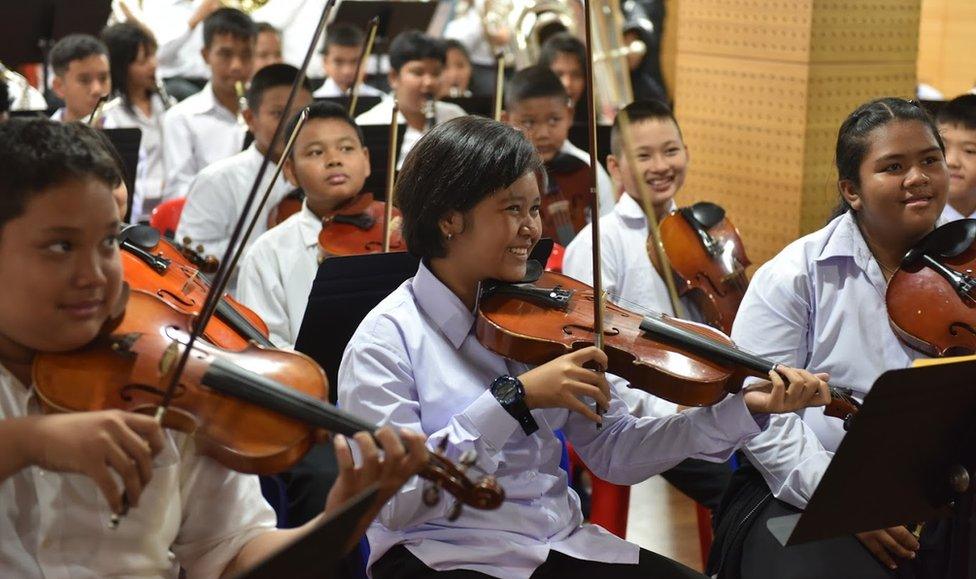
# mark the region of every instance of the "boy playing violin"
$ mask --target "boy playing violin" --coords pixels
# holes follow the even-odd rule
[[[237,291],[238,298],[258,313],[268,326],[271,340],[281,347],[292,348],[297,338],[318,266],[323,257],[318,239],[324,220],[359,195],[370,172],[369,157],[359,128],[340,105],[328,102],[316,102],[308,108],[308,118],[297,137],[291,154],[285,163],[284,170],[288,181],[305,191],[306,199],[301,211],[260,237],[242,261]],[[298,121],[298,114],[289,122],[287,134],[291,134]]]
[[[518,282],[525,277],[532,248],[540,238],[542,161],[524,135],[510,126],[469,115],[443,124],[428,132],[407,158],[396,185],[406,245],[423,260],[415,276],[400,286],[367,315],[348,344],[339,371],[339,405],[367,419],[425,432],[429,448],[443,448],[451,458],[475,453],[475,468],[495,476],[508,496],[499,510],[471,512],[451,521],[449,505],[426,506],[422,484],[404,485],[369,530],[371,574],[376,579],[436,576],[441,571],[464,577],[701,577],[693,571],[622,540],[599,527],[583,523],[577,495],[568,488],[566,473],[559,467],[561,444],[554,431],[560,429],[596,475],[621,484],[634,484],[692,455],[723,461],[737,445],[760,432],[768,412],[788,412],[828,400],[827,384],[808,372],[783,369],[788,385],[776,374],[764,390],[731,396],[716,405],[662,418],[631,417],[617,394],[627,385],[621,379],[589,369],[589,363],[606,368],[607,356],[595,346],[581,349],[534,368],[494,353],[479,342],[475,329],[479,294],[485,281]],[[593,400],[605,411],[601,417],[592,409]]]
[[[0,200],[0,273],[6,281],[0,307],[0,504],[0,564],[5,576],[22,578],[131,576],[174,577],[182,566],[188,577],[227,577],[251,566],[311,529],[275,530],[273,513],[261,496],[256,477],[239,474],[193,451],[194,443],[183,434],[161,429],[152,417],[113,410],[43,415],[31,376],[33,358],[37,353],[70,351],[88,343],[97,335],[122,295],[122,270],[117,240],[120,219],[111,189],[120,181],[117,167],[91,128],[77,123],[14,120],[0,125]],[[381,461],[374,441],[363,432],[355,437],[366,463],[355,469],[346,439],[335,438],[342,473],[325,506],[326,515],[373,481],[379,483],[381,496],[373,512],[426,460],[422,438],[404,432],[405,446],[390,428],[376,434],[386,456]],[[111,515],[123,511],[123,490],[131,508],[117,531],[107,528]]]

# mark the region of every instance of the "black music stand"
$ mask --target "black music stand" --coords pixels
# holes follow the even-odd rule
[[[320,579],[324,577],[334,577],[336,568],[344,556],[344,547],[354,538],[350,535],[358,526],[358,522],[366,513],[375,500],[378,486],[372,485],[352,499],[338,513],[316,525],[314,529],[250,570],[237,575],[235,579]]]
[[[494,96],[472,96],[470,97],[446,97],[440,100],[447,103],[452,103],[462,108],[467,114],[493,118],[494,114]]]
[[[130,218],[135,185],[141,140],[141,130],[137,128],[121,128],[117,129],[101,129],[115,149],[123,165],[123,176],[128,192],[128,209],[124,220],[128,222]]]
[[[354,118],[378,105],[382,98],[377,96],[368,96],[360,95],[357,100],[356,109],[350,117]],[[348,111],[350,104],[350,96],[340,96],[338,97],[315,97],[315,102],[323,101],[332,102],[342,106],[342,108]]]
[[[833,458],[804,513],[771,519],[767,526],[776,538],[785,546],[958,514],[953,537],[952,567],[957,573],[953,577],[968,576],[969,519],[972,515],[973,486],[969,484],[976,462],[976,360],[889,371],[882,374],[875,383]],[[879,482],[870,493],[854,493],[850,490],[863,485],[866,477]]]
[[[400,33],[409,30],[427,31],[439,3],[423,1],[408,1],[360,0],[355,2],[340,2],[332,24],[342,23],[352,25],[363,31],[368,29],[370,20],[375,16],[380,17],[373,55],[387,54],[389,43]]]
[[[610,152],[610,135],[612,127],[609,125],[597,125],[597,137],[598,159],[601,164],[606,170],[606,158]],[[570,142],[585,152],[589,152],[589,130],[588,125],[576,123],[571,126],[568,138]]]
[[[385,200],[387,188],[387,173],[389,148],[389,125],[360,125],[364,136],[364,145],[368,148],[371,173],[364,183],[363,190],[372,193],[377,200]],[[406,130],[406,124],[399,124],[398,129],[397,148],[397,158],[399,159],[402,149],[403,137]]]

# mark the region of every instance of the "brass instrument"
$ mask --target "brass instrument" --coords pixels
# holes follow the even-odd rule
[[[236,81],[234,86],[238,101],[237,121],[241,126],[246,124],[243,114],[243,111],[248,108],[248,105],[246,95],[246,89],[244,83],[240,81]]]
[[[13,111],[22,110],[42,110],[46,109],[47,105],[42,93],[32,86],[26,78],[20,74],[8,68],[0,61],[0,76],[7,84],[9,93],[10,103],[9,110]]]
[[[231,8],[239,10],[247,14],[250,14],[266,5],[269,0],[221,0],[222,7]]]
[[[493,48],[503,50],[507,64],[514,64],[517,70],[537,63],[542,43],[549,36],[557,32],[568,31],[574,34],[578,33],[578,17],[574,10],[572,0],[485,0],[482,9],[478,12],[485,34],[497,35],[506,30],[510,32],[507,45]],[[459,8],[460,13],[476,9],[473,4],[473,0],[468,0],[468,8]]]
[[[425,132],[429,131],[436,126],[436,99],[434,95],[429,95],[423,105],[422,110],[425,117]]]

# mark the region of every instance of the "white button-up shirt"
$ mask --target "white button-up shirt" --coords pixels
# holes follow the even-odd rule
[[[321,220],[304,204],[302,210],[259,237],[250,248],[241,262],[236,292],[237,299],[257,313],[269,328],[271,341],[278,347],[293,348],[299,332],[313,282],[318,270],[320,253],[318,237],[322,227]]]
[[[216,578],[251,538],[275,527],[275,514],[262,497],[257,476],[238,474],[195,452],[195,445],[182,434],[167,429],[164,449],[154,458],[152,479],[143,491],[138,506],[132,508],[115,531],[107,528],[112,514],[107,502],[94,481],[83,475],[49,471],[28,466],[0,483],[0,568],[4,577],[23,579],[92,579],[108,577],[177,578],[182,565],[189,578]],[[36,395],[0,365],[0,420],[40,414]]]
[[[191,246],[203,245],[205,254],[222,259],[235,225],[242,212],[247,197],[264,158],[253,142],[246,150],[226,159],[217,162],[203,170],[194,181],[187,196],[176,233],[176,239],[181,240],[188,236],[191,240]],[[268,215],[293,188],[284,178],[279,177],[246,245],[248,248],[267,228]],[[266,171],[258,190],[258,196],[263,195],[274,173],[273,162]],[[253,216],[260,199],[255,199],[248,217]]]
[[[217,101],[209,82],[204,89],[172,107],[164,116],[163,129],[165,136],[163,143],[163,159],[165,176],[164,195],[167,199],[186,195],[194,178],[202,170],[213,163],[231,156],[241,151],[246,128],[239,120],[237,116]]]
[[[143,3],[142,12],[144,16],[143,23],[151,29],[159,45],[157,53],[158,61],[158,73],[161,78],[181,77],[202,78],[211,78],[210,70],[203,59],[201,52],[204,45],[202,20],[195,28],[190,29],[188,24],[190,19],[203,0],[149,0]]]
[[[600,211],[601,215],[607,215],[613,212],[617,200],[616,189],[609,175],[602,165],[598,161],[597,166],[597,190],[600,197]],[[560,152],[568,154],[590,165],[590,154],[577,147],[568,139],[566,139],[560,149]]]
[[[947,202],[940,217],[940,223],[946,223],[958,220],[976,218],[976,212],[969,215],[964,215],[953,207]]]
[[[658,312],[673,316],[674,312],[668,294],[666,284],[652,264],[647,253],[646,242],[649,234],[646,216],[640,205],[629,194],[624,193],[613,207],[611,213],[601,217],[601,264],[604,289],[610,300],[626,308]],[[591,225],[587,225],[566,248],[562,266],[563,273],[591,285],[593,276]],[[633,414],[640,416],[666,416],[677,411],[677,405],[637,389],[626,389],[620,393]]]
[[[324,82],[313,94],[313,98],[329,98],[342,97],[346,96],[346,92],[331,78],[326,78]],[[383,97],[387,94],[372,86],[364,83],[359,84],[359,96],[376,97]],[[392,113],[392,109],[388,112]]]
[[[140,150],[131,211],[133,223],[148,218],[153,207],[159,203],[162,195],[164,177],[162,151],[162,131],[163,117],[166,111],[166,105],[158,95],[151,95],[151,111],[148,116],[138,107],[126,107],[120,97],[105,105],[103,113],[103,129],[120,128],[138,128],[141,132]]]
[[[394,95],[386,95],[376,106],[356,117],[356,123],[360,125],[389,125],[391,120],[394,101]],[[434,113],[436,123],[439,124],[467,114],[462,108],[457,105],[440,101],[435,101]],[[403,161],[412,148],[423,137],[423,132],[415,129],[408,124],[400,146],[400,153],[397,165],[398,170],[402,165]],[[398,123],[406,124],[406,119],[401,112],[398,112]],[[369,146],[369,142],[364,144]]]
[[[756,271],[737,313],[731,337],[739,347],[783,364],[831,374],[831,385],[852,388],[856,399],[862,400],[878,376],[887,370],[908,367],[914,359],[924,356],[901,342],[890,327],[885,301],[886,282],[878,264],[863,239],[852,213],[848,211],[820,230],[795,241]],[[801,509],[806,506],[844,434],[842,421],[825,416],[822,408],[807,408],[799,414],[772,415],[767,430],[746,444],[745,451],[761,473],[775,496]]]
[[[583,524],[577,495],[567,487],[567,474],[559,467],[562,445],[553,432],[560,428],[596,476],[620,484],[635,484],[692,456],[718,461],[726,460],[732,448],[760,430],[739,396],[730,396],[719,404],[663,418],[634,418],[615,393],[601,428],[580,415],[558,408],[532,410],[540,430],[528,437],[494,398],[488,387],[499,375],[520,375],[529,368],[488,351],[475,337],[473,313],[423,264],[414,278],[405,282],[366,316],[347,346],[338,374],[338,405],[364,419],[425,433],[431,450],[446,442],[446,455],[453,460],[469,449],[477,453],[477,466],[497,478],[507,495],[500,509],[485,512],[468,507],[454,523],[445,518],[453,502],[448,496],[431,508],[423,505],[423,481],[414,477],[387,503],[368,532],[371,565],[395,544],[403,544],[429,567],[439,571],[462,568],[510,579],[526,579],[545,561],[551,549],[577,558],[616,563],[637,563],[639,548],[594,525]],[[623,380],[610,376],[614,392],[625,386]]]

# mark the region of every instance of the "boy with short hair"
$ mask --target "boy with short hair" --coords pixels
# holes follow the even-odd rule
[[[163,154],[165,176],[164,197],[172,198],[186,195],[195,176],[205,167],[240,151],[243,143],[245,129],[239,108],[239,101],[235,85],[247,82],[252,73],[256,28],[249,16],[235,9],[224,8],[214,12],[205,19],[203,26],[204,46],[202,54],[211,71],[211,80],[202,90],[169,109],[164,118],[163,132],[165,136]]]
[[[939,110],[936,119],[946,149],[945,153],[950,175],[949,196],[940,219],[948,221],[976,217],[976,94],[965,94],[952,99]]]
[[[379,104],[355,118],[358,125],[390,125],[394,101],[399,104],[398,122],[407,124],[400,148],[399,165],[423,134],[432,126],[466,114],[464,110],[456,105],[435,100],[440,88],[440,78],[446,59],[446,53],[442,42],[416,30],[400,33],[391,44],[389,54],[391,68],[388,75],[392,94],[385,96]],[[431,102],[433,115],[425,115],[425,111],[431,112]]]
[[[581,112],[579,104],[585,93],[587,78],[586,64],[587,60],[585,45],[575,36],[568,32],[564,32],[553,35],[543,43],[538,63],[551,69],[557,76],[565,88],[578,118],[585,118],[585,110]]]
[[[505,96],[505,110],[503,114],[503,121],[523,131],[533,144],[545,163],[550,164],[560,155],[568,155],[589,164],[590,155],[569,142],[568,135],[572,121],[573,111],[567,92],[554,73],[545,66],[537,65],[522,70],[515,74],[508,84]],[[601,215],[611,213],[617,197],[614,185],[603,166],[598,163],[597,172],[597,185],[600,198]]]
[[[254,57],[253,73],[256,73],[266,66],[283,62],[282,41],[281,32],[273,26],[265,22],[256,22],[257,30],[257,34],[255,46]]]
[[[107,96],[112,90],[109,62],[109,53],[107,47],[95,37],[85,34],[71,34],[58,41],[51,50],[49,60],[54,74],[52,89],[56,95],[64,101],[65,105],[52,115],[51,120],[66,122],[85,120],[92,114],[101,98]]]
[[[248,107],[244,112],[246,122],[254,136],[254,141],[246,150],[219,161],[201,171],[194,180],[189,190],[176,233],[177,240],[189,237],[193,246],[202,245],[204,254],[222,258],[235,225],[240,215],[254,179],[265,156],[271,156],[271,165],[258,189],[262,196],[274,173],[273,168],[283,151],[288,134],[278,141],[274,150],[268,148],[278,124],[311,102],[311,91],[307,80],[296,96],[291,110],[284,110],[291,87],[299,70],[287,64],[274,64],[264,68],[256,74],[247,93]],[[267,229],[268,215],[292,189],[284,179],[278,179],[248,241],[248,246]],[[256,202],[251,209],[251,216],[257,207]]]
[[[110,190],[119,179],[118,169],[92,128],[79,123],[16,119],[0,125],[0,219],[0,275],[7,281],[0,305],[0,505],[1,568],[6,576],[28,579],[67,575],[93,577],[175,577],[183,571],[188,579],[234,576],[309,532],[323,517],[335,512],[355,494],[375,481],[381,489],[377,500],[353,533],[360,532],[388,498],[427,461],[423,437],[403,431],[403,443],[390,428],[376,433],[386,456],[380,461],[377,446],[366,432],[354,436],[367,463],[356,469],[346,438],[335,437],[341,475],[317,520],[298,529],[276,530],[274,513],[262,497],[257,476],[240,474],[199,453],[192,436],[162,428],[152,416],[114,410],[43,414],[30,373],[35,355],[79,349],[97,336],[123,296],[122,268],[118,244],[120,219]],[[124,512],[123,490],[131,507],[117,530],[109,529],[110,516]]]
[[[285,161],[284,172],[290,182],[304,191],[307,197],[301,211],[261,236],[254,244],[242,261],[236,295],[238,299],[256,312],[268,326],[271,340],[279,347],[292,348],[298,336],[312,284],[322,257],[317,239],[324,220],[360,193],[370,172],[369,155],[362,141],[362,132],[341,106],[330,102],[317,102],[309,107],[307,120],[297,137],[291,154]],[[298,121],[296,117],[289,124],[289,134]]]
[[[314,92],[313,97],[322,98],[347,96],[355,81],[357,65],[364,47],[364,35],[360,29],[348,24],[337,24],[327,30],[321,53],[323,66],[327,77],[323,85]],[[359,96],[384,96],[383,92],[376,88],[361,82],[359,89]],[[361,71],[365,72],[365,62]]]

